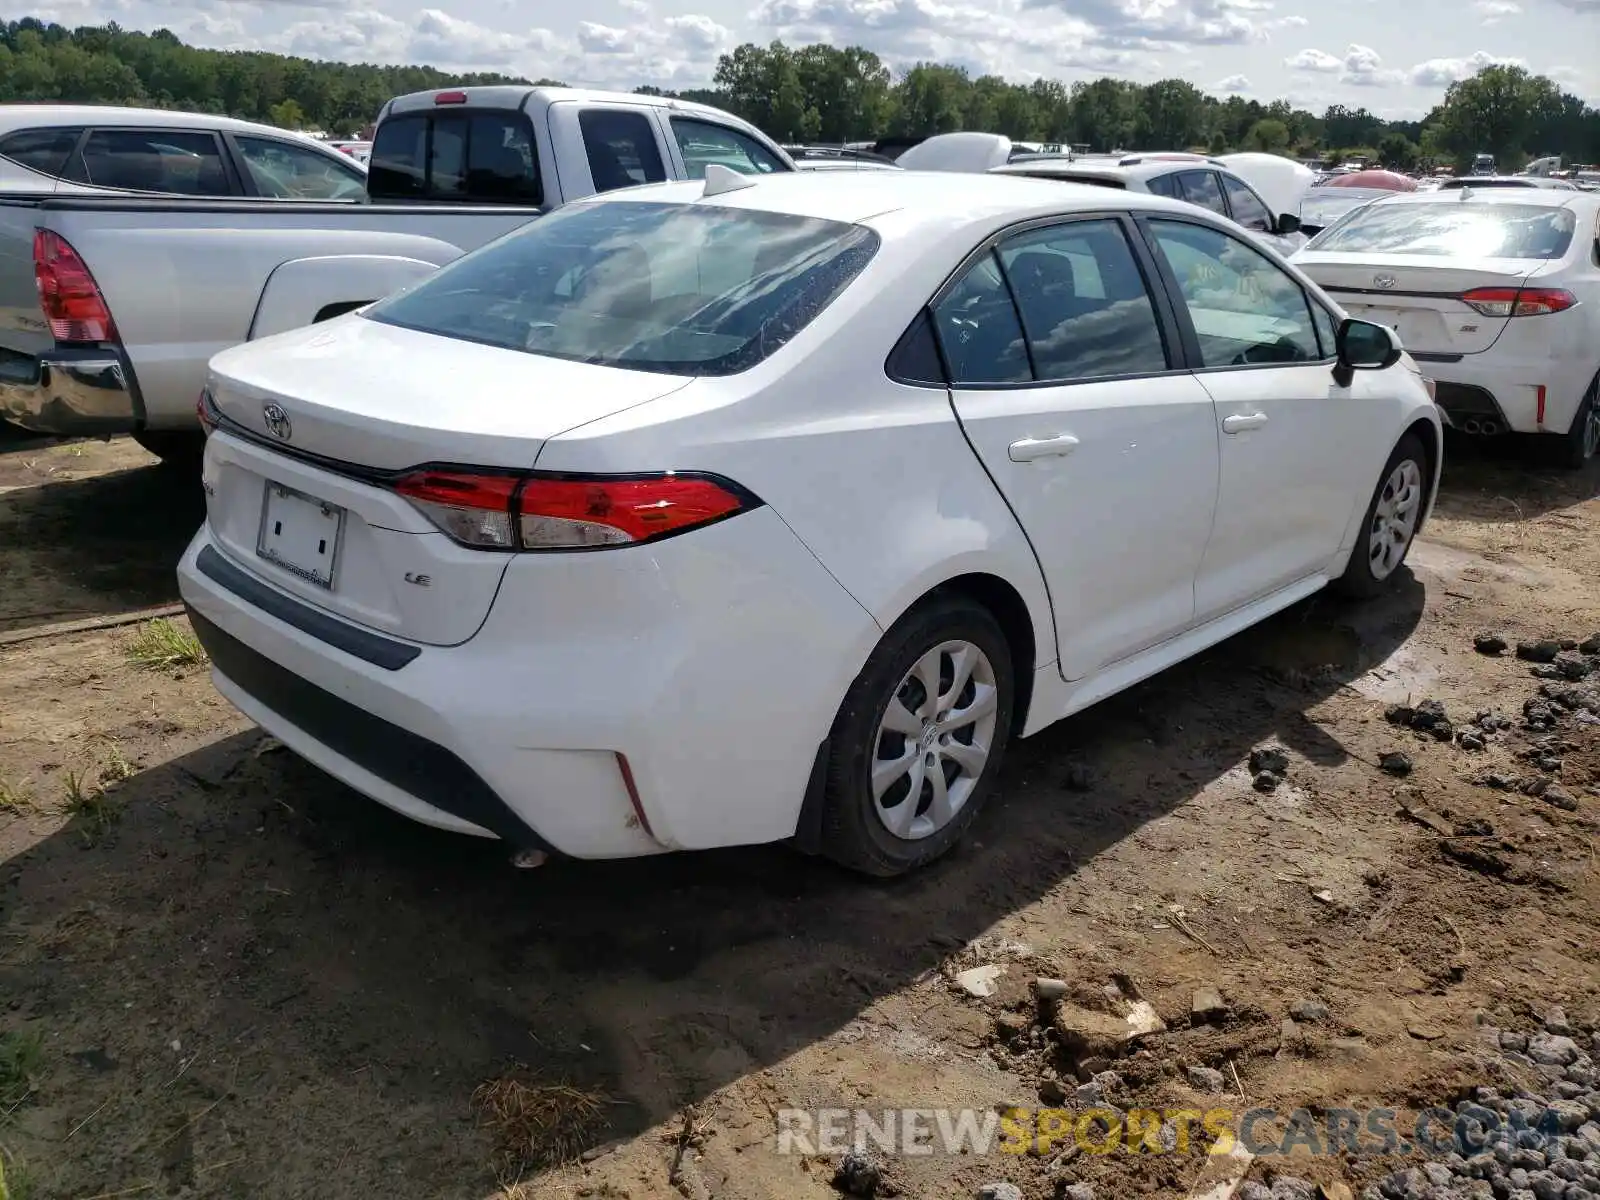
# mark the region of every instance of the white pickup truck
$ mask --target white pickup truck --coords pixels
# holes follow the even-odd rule
[[[194,408],[210,356],[227,346],[340,315],[408,285],[457,257],[566,202],[616,188],[700,176],[711,162],[752,174],[795,169],[779,146],[745,122],[706,106],[658,97],[519,86],[458,89],[408,95],[388,102],[379,116],[363,203],[174,194],[183,180],[208,174],[207,165],[173,160],[168,137],[93,139],[97,134],[130,132],[127,126],[84,126],[60,163],[62,185],[25,193],[0,188],[0,418],[40,433],[105,436],[127,432],[166,461],[190,462],[202,441]],[[69,187],[87,146],[113,144],[130,159],[145,145],[163,161],[128,165],[157,186],[117,194]],[[213,148],[229,177],[247,172],[234,136],[218,133]]]

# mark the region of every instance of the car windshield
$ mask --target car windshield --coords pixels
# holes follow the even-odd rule
[[[814,319],[863,269],[880,244],[875,232],[860,226],[779,213],[687,204],[594,202],[570,205],[456,261],[414,288],[365,310],[369,318],[429,333],[541,355],[630,369],[696,376],[734,374],[770,356]]]
[[[1481,204],[1453,200],[1445,203],[1373,204],[1354,213],[1316,238],[1308,248],[1323,252],[1404,254],[1449,257],[1498,257],[1528,259],[1555,259],[1565,255],[1577,226],[1572,212],[1564,208],[1518,204]]]

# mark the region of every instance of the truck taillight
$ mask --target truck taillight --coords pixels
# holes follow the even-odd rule
[[[36,283],[42,310],[54,339],[63,342],[114,342],[119,338],[108,307],[92,275],[79,255],[64,238],[50,230],[36,229],[33,248]]]
[[[713,476],[672,472],[634,476],[530,476],[424,468],[400,478],[393,487],[444,533],[463,545],[492,550],[529,551],[595,550],[656,540],[721,520],[760,505],[760,501],[734,483]]]

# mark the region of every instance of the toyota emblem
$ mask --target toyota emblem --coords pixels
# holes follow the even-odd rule
[[[1374,286],[1379,289],[1386,290],[1392,289],[1396,285],[1396,280],[1394,276],[1386,274],[1375,275],[1373,280]]]
[[[274,403],[269,403],[263,406],[263,416],[266,427],[272,434],[281,439],[288,440],[292,437],[292,424],[288,415],[282,407]]]

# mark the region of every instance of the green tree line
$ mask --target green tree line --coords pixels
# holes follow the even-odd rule
[[[1067,84],[1044,78],[1025,85],[943,64],[918,63],[897,77],[875,53],[860,47],[744,45],[719,58],[711,87],[679,93],[738,113],[780,140],[837,142],[969,130],[1001,132],[1016,140],[1085,144],[1096,150],[1147,149],[1259,150],[1303,156],[1359,156],[1403,169],[1436,164],[1463,167],[1479,152],[1494,153],[1502,170],[1516,167],[1531,157],[1559,153],[1572,162],[1600,162],[1600,112],[1549,79],[1515,66],[1493,66],[1449,87],[1441,103],[1419,121],[1386,121],[1365,109],[1333,104],[1318,114],[1279,101],[1210,96],[1183,79],[1165,79],[1144,85],[1111,78]],[[361,127],[394,95],[452,85],[528,82],[496,73],[452,74],[429,67],[334,63],[261,52],[214,51],[188,46],[169,31],[132,32],[115,25],[70,29],[29,18],[0,25],[0,101],[119,103],[201,111],[342,133]]]

